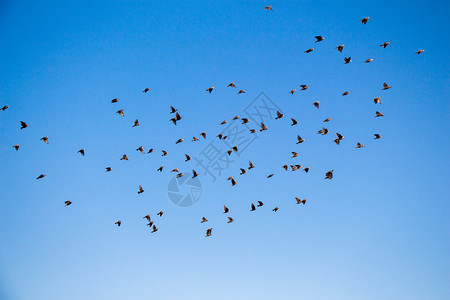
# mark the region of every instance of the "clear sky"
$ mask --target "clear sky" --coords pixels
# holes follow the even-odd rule
[[[448,1],[113,1],[10,1],[0,1],[0,107],[11,106],[0,114],[0,300],[107,299],[444,299],[450,299],[449,170],[449,28]],[[184,163],[185,153],[199,159],[207,146],[230,147],[215,136],[227,127],[245,129],[244,138],[256,138],[228,157],[233,160],[214,181],[193,160]],[[187,174],[195,168],[202,188],[200,200],[190,207],[173,205],[167,191],[174,167]],[[264,117],[268,130],[251,135],[248,128],[258,128],[254,118],[244,128],[233,116],[252,117],[251,110],[259,107],[262,100],[284,112],[284,118]],[[311,166],[310,172],[282,170],[284,163]],[[171,104],[184,118],[175,126],[169,121]],[[143,217],[150,213],[159,230],[152,234]],[[238,169],[247,167],[250,159],[256,167],[241,176]],[[264,206],[251,213],[249,204],[264,201]],[[333,143],[336,131],[345,137],[339,146]],[[206,130],[207,140],[189,141]],[[144,155],[135,150],[140,146],[156,152]],[[334,169],[334,179],[324,181],[324,173]],[[306,205],[295,205],[295,197],[308,199]],[[232,175],[238,183],[233,188],[226,178]],[[316,134],[324,126],[331,132],[324,136]],[[393,88],[382,92],[382,82],[387,82]],[[315,35],[325,36],[325,41],[314,43]],[[20,131],[20,120],[29,123],[29,127]],[[290,127],[290,117],[297,119],[300,124]],[[189,194],[189,188],[183,184],[180,194]],[[211,237],[205,238],[206,228],[213,228]],[[380,96],[382,104],[374,104],[372,98]],[[374,118],[376,110],[385,114],[383,118]],[[223,204],[230,208],[230,213],[223,215]],[[334,48],[345,43],[343,54]],[[297,134],[307,141],[297,145]],[[367,26],[358,20],[370,16]],[[344,57],[351,56],[352,62],[344,65]],[[129,161],[119,161],[123,154],[129,155]],[[391,43],[386,49],[378,46],[386,41]],[[131,128],[137,117],[142,125]],[[320,110],[310,104],[320,100]],[[114,112],[124,108],[124,118]],[[39,140],[49,135],[49,145]],[[366,146],[355,150],[356,141]],[[34,179],[42,173],[47,175],[43,180]],[[162,173],[155,171],[161,165],[166,166]],[[146,192],[137,195],[139,184]],[[301,83],[310,88],[299,92]],[[227,225],[227,215],[236,221]],[[266,5],[272,5],[273,11],[263,10]],[[161,156],[161,149],[168,151],[166,158]],[[237,88],[226,87],[235,80]],[[204,89],[216,87],[210,95]],[[374,141],[374,132],[383,136]],[[85,156],[76,153],[85,147]],[[113,224],[122,219],[121,228]],[[18,152],[11,146],[21,144]],[[210,221],[200,224],[202,216]],[[293,150],[300,155],[291,159]]]

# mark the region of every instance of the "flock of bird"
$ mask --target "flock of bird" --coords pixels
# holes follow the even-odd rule
[[[169,121],[176,125],[181,121],[183,117],[179,113],[177,109],[170,105],[170,113],[173,117]],[[295,171],[303,169],[304,173],[309,173],[310,167],[303,167],[300,165],[292,165],[286,164],[281,167],[286,171],[291,167],[291,171]],[[158,229],[151,217],[151,213],[143,217],[151,228],[151,233],[155,233]],[[244,175],[256,166],[250,160],[247,168],[240,168],[240,175]],[[250,211],[254,211],[265,204],[259,200],[256,205],[251,202]],[[345,137],[339,133],[335,133],[336,138],[332,141],[338,145]],[[232,121],[240,119],[243,124],[247,124],[251,120],[239,116],[235,116]],[[332,180],[334,170],[330,170],[325,173],[324,179]],[[149,154],[155,151],[152,147],[146,152],[141,145],[136,151]],[[176,168],[170,171],[176,173],[176,179],[186,175]],[[259,125],[259,131],[262,132],[269,129],[262,121]],[[327,135],[329,132],[327,128],[323,127],[316,134]],[[301,204],[305,205],[308,199],[300,199],[295,197],[296,204]],[[238,152],[238,147],[234,146],[226,152],[229,156],[234,152]],[[28,128],[29,124],[20,120],[20,130]],[[324,41],[325,37],[321,36],[315,36],[315,44]],[[238,182],[231,176],[226,179],[231,182],[231,186],[235,186]],[[207,228],[205,237],[208,237],[212,235],[213,228]],[[296,144],[300,144],[306,141],[298,134]],[[283,118],[285,116],[277,110],[275,120]],[[344,57],[344,65],[352,62],[351,57]],[[387,90],[392,87],[384,82],[381,90]],[[121,109],[116,112],[119,116],[125,117],[124,109]],[[335,49],[342,53],[344,49],[345,45],[339,45]],[[49,137],[46,136],[39,139],[49,145]],[[381,97],[377,97],[373,99],[375,104],[381,104]],[[366,146],[357,141],[355,149],[359,149]],[[359,21],[365,25],[368,21],[370,17],[365,17]],[[228,137],[220,133],[215,137],[224,140]],[[132,127],[140,126],[140,122],[137,118],[133,123]],[[141,194],[145,192],[143,187],[139,185],[137,193]],[[376,111],[374,117],[384,117],[383,113]],[[291,126],[297,125],[298,121],[291,117]],[[311,104],[318,109],[320,108],[319,100]],[[207,137],[207,133],[203,132],[198,135],[205,140]],[[85,149],[80,149],[77,153],[85,157]],[[200,175],[194,170],[192,170],[192,179]],[[225,214],[229,213],[230,209],[224,205],[223,212]],[[205,92],[212,93],[215,87],[208,87]],[[379,133],[374,133],[374,139],[376,140],[382,137]],[[128,161],[128,156],[124,153],[120,160]],[[185,162],[191,161],[191,157],[185,153]],[[300,90],[305,90],[310,87],[306,85],[300,85]],[[39,180],[44,178],[47,174],[41,174],[35,179]],[[390,43],[385,41],[380,47],[386,48]],[[231,82],[227,87],[236,88],[235,82]],[[303,53],[311,53],[315,48],[309,48]],[[17,152],[20,148],[20,144],[12,146]],[[167,150],[161,150],[163,157],[168,155]],[[272,11],[271,5],[264,7],[264,10]],[[228,217],[227,223],[235,222],[232,217]],[[174,144],[179,144],[185,141],[179,138]],[[292,151],[292,158],[298,157],[298,153]],[[114,224],[120,227],[123,221],[119,220]],[[323,120],[323,124],[331,121],[331,117]],[[160,217],[164,216],[164,210],[156,214]],[[0,110],[5,111],[10,107],[4,105]],[[65,206],[71,205],[72,201],[64,201]],[[111,103],[118,103],[120,99],[114,98]],[[114,169],[108,166],[105,172],[110,172]],[[201,223],[209,222],[207,218],[203,217]],[[242,94],[247,91],[241,89],[236,94]],[[298,89],[292,89],[289,93],[293,95]],[[165,166],[160,166],[157,171],[162,172]],[[150,91],[150,88],[146,88],[141,92],[146,93]],[[350,95],[350,91],[345,91],[342,96]],[[250,134],[257,132],[257,129],[250,129]],[[199,141],[199,138],[194,136],[192,142]],[[276,207],[271,210],[276,213],[280,207]],[[419,50],[414,54],[421,54],[425,50]],[[370,63],[374,59],[368,59],[363,63]],[[225,125],[228,121],[224,120],[219,125]],[[269,174],[266,178],[270,178],[275,174]]]

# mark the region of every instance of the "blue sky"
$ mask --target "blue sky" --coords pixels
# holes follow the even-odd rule
[[[448,152],[449,82],[447,1],[386,1],[226,1],[69,1],[15,1],[0,2],[0,107],[11,106],[0,114],[0,229],[0,299],[147,299],[448,299],[450,295]],[[237,115],[246,116],[244,110],[263,91],[286,115],[283,119],[266,121],[269,130],[258,134],[258,138],[239,156],[231,154],[235,161],[214,183],[192,161],[185,163],[184,153],[196,157],[225,128],[218,124]],[[189,208],[176,207],[168,198],[167,185],[174,175],[168,170],[178,167],[184,174],[196,168],[203,188],[200,200]],[[312,167],[309,173],[285,171],[280,167],[286,163]],[[176,106],[183,118],[176,127],[170,122],[169,105]],[[150,212],[160,231],[151,235],[143,216]],[[222,205],[229,207],[235,222],[227,225]],[[257,167],[240,177],[239,168],[246,167],[250,159]],[[316,134],[330,116],[328,136]],[[346,136],[339,147],[332,142],[336,131]],[[155,148],[155,153],[144,155],[134,150],[138,147]],[[209,138],[193,143],[189,140],[206,130]],[[250,213],[250,203],[260,200],[266,205]],[[334,180],[323,180],[325,171],[334,169]],[[296,205],[293,197],[308,198],[307,205]],[[233,176],[239,183],[232,188],[226,177]],[[306,83],[310,89],[288,94]],[[19,121],[26,121],[31,126],[21,131]],[[296,146],[296,135],[300,135],[307,141]],[[214,235],[205,239],[205,231],[212,226]],[[381,96],[382,105],[374,105],[372,98]],[[325,41],[314,43],[315,35],[325,36]],[[168,157],[160,157],[161,148],[169,151]],[[333,48],[345,43],[343,54]],[[350,56],[353,62],[344,66],[344,57]],[[377,110],[385,114],[383,118],[373,118]],[[48,146],[38,139],[49,135]],[[393,87],[382,92],[383,81]],[[155,171],[161,165],[167,166],[161,174]],[[38,181],[34,179],[43,172],[47,177]],[[225,87],[236,80],[237,89]],[[310,104],[320,100],[319,111]],[[75,153],[85,147],[86,157]],[[114,113],[124,108],[125,118]],[[300,122],[290,127],[291,116]],[[356,141],[367,147],[355,150]],[[367,26],[358,21],[368,15]],[[392,43],[384,49],[378,46],[387,41]],[[113,223],[120,219],[123,223],[119,229]],[[236,95],[238,89],[246,89],[246,94]],[[131,127],[137,117],[142,125]],[[66,200],[74,202],[70,207],[63,207]],[[211,94],[204,91],[211,86],[216,87]],[[291,151],[299,152],[299,157],[291,158]],[[111,173],[104,172],[106,166],[114,167]],[[384,136],[373,141],[374,132]],[[130,161],[118,160],[126,153]],[[262,10],[269,3],[274,11]],[[203,215],[210,221],[200,225]],[[109,103],[114,97],[121,100],[115,104]],[[146,192],[137,194],[139,184]],[[302,52],[314,46],[312,54]],[[11,146],[21,144],[19,152]],[[163,218],[155,214],[164,209]],[[178,138],[186,141],[175,146]],[[413,55],[420,48],[426,52]]]

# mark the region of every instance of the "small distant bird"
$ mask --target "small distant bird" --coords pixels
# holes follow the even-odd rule
[[[363,63],[369,63],[373,61],[373,59],[368,59]]]
[[[305,49],[304,53],[309,53],[315,50],[313,49],[315,48],[310,48],[306,50]]]
[[[121,225],[122,221],[118,220],[120,221],[115,222],[115,223],[119,228]]]
[[[212,235],[212,229],[214,228],[210,228],[206,230],[206,234],[205,237],[208,237]]]
[[[293,94],[298,90],[294,89],[292,90],[288,93]]]
[[[340,45],[335,48],[336,49],[337,49],[341,54],[345,45]]]
[[[154,152],[154,149],[153,148],[149,149],[150,150],[146,153],[149,154],[151,153]]]
[[[373,99],[374,103],[377,104],[381,104],[381,98],[379,97],[377,97]]]
[[[276,119],[276,120],[281,118],[285,115],[283,114],[278,111],[276,112],[277,116],[275,119]]]
[[[77,152],[78,153],[79,153],[83,156],[85,156],[85,149],[82,149]]]
[[[194,178],[198,176],[198,173],[194,170],[192,170],[192,174],[193,174],[192,178]]]
[[[319,102],[321,101],[317,101],[312,104],[315,106],[318,110],[319,108]]]
[[[137,120],[139,119],[136,119],[133,126],[131,127],[136,127],[140,125],[139,121]]]
[[[365,145],[361,144],[358,142],[357,141],[357,146],[355,148],[359,149],[360,148],[365,147]]]
[[[291,126],[293,126],[299,123],[297,122],[299,121],[294,120],[296,119],[291,118],[292,123]]]
[[[200,135],[205,139],[206,139],[206,132],[202,132]]]
[[[165,156],[169,153],[167,151],[163,150],[161,150],[163,154],[160,156]]]
[[[164,213],[164,211],[160,211],[157,215],[161,217],[162,217],[162,216]]]
[[[20,144],[15,144],[17,145],[11,146],[17,151],[18,151],[20,147]]]
[[[147,93],[150,89],[151,88],[145,88],[143,91],[143,93]]]
[[[245,93],[245,90],[239,90],[237,94],[240,94]]]
[[[211,87],[205,90],[210,93],[213,91],[214,87]]]
[[[345,139],[344,138],[344,136],[340,135],[342,134],[336,133],[336,135],[338,139],[339,140]]]
[[[20,127],[21,130],[27,128],[29,125],[23,121],[20,121],[21,125],[21,129]]]
[[[298,142],[295,144],[299,144],[304,142],[306,140],[302,139],[298,134],[297,138]]]
[[[147,226],[152,227],[152,226],[154,223],[155,222],[151,221],[147,224]]]
[[[392,87],[387,84],[388,83],[383,83],[383,89],[381,90],[386,90],[391,88]]]
[[[65,201],[64,204],[65,202],[65,207],[66,207],[72,204],[72,202],[70,201]]]
[[[264,10],[267,10],[272,11],[271,5],[269,5],[265,7],[264,6]]]
[[[335,170],[332,170],[325,173],[325,179],[332,179],[333,177],[333,171]]]
[[[276,208],[272,209],[273,212],[277,212],[279,209],[279,207],[274,207]]]
[[[229,121],[225,120],[221,122],[220,125],[223,125],[227,123]]]
[[[323,122],[328,122],[332,119],[330,118],[326,118],[328,119],[323,120]]]
[[[240,118],[240,116],[238,115],[234,117],[233,116],[232,120],[236,120]]]
[[[224,212],[222,213],[228,213],[230,211],[229,208],[227,208],[224,204]]]
[[[263,202],[259,201],[258,202],[257,207],[261,207],[265,204]]]
[[[368,21],[370,17],[366,17],[360,20],[362,24],[367,24],[367,20]]]
[[[305,90],[309,88],[309,86],[302,84],[304,85],[300,85],[301,89],[301,90]]]
[[[0,110],[4,111],[10,107],[8,106],[3,106]]]
[[[269,178],[270,178],[274,176],[274,174],[271,174],[266,177]]]
[[[268,129],[263,122],[261,122],[260,127],[261,127],[260,132],[265,131]]]
[[[120,160],[127,160],[128,162],[128,157],[125,153]]]
[[[351,57],[345,57],[344,60],[344,64],[347,64],[351,62],[351,60],[352,62]]]
[[[254,133],[258,130],[255,129],[250,129],[250,133]]]
[[[143,154],[145,154],[145,152],[142,146],[141,146],[135,150],[138,151],[139,151]]]
[[[324,40],[325,38],[326,37],[319,36],[315,36],[316,41],[314,42],[316,43]]]
[[[116,112],[116,113],[123,117],[124,117],[123,109],[121,109]]]
[[[390,43],[391,42],[386,42],[380,45],[380,47],[382,47],[386,48]]]
[[[221,134],[223,133],[219,134],[216,136],[220,139],[224,138],[223,137],[223,134]]]
[[[145,191],[144,190],[140,184],[139,186],[139,191],[136,193],[141,194]]]
[[[376,117],[383,117],[384,115],[384,114],[377,111],[376,112],[375,118]]]
[[[310,168],[311,167],[306,167],[306,169],[305,167],[303,171],[306,173],[308,173]]]
[[[351,93],[348,91],[347,91],[343,93],[342,96],[345,96]]]
[[[202,217],[202,219],[201,223],[208,222],[208,221],[209,220],[204,217]]]
[[[179,115],[179,114],[177,111],[175,117],[170,119],[169,121],[171,121],[175,124],[173,125],[177,125],[177,121],[181,120],[183,117]]]
[[[47,144],[49,144],[48,139],[50,138],[47,136],[40,139],[41,140],[43,141]]]
[[[229,83],[227,87],[234,87],[235,89],[236,85],[235,87],[235,82],[231,82],[230,85]]]
[[[295,152],[291,152],[293,156],[291,158],[299,157],[298,156],[299,154]]]
[[[112,171],[112,168],[111,167],[106,167],[106,171],[104,172],[108,172]]]
[[[228,217],[228,222],[226,223],[230,223],[234,222],[234,219],[230,217]]]
[[[287,164],[286,164],[281,167],[286,170],[284,171],[287,171],[289,165]]]
[[[241,175],[245,174],[247,171],[245,169],[241,168],[240,169],[241,173],[239,174]]]
[[[36,179],[41,179],[45,177],[47,175],[44,174],[39,175]]]
[[[255,166],[251,163],[253,162],[249,161],[249,165],[248,170],[249,170],[253,168],[255,168]]]
[[[242,124],[245,124],[249,122],[249,119],[245,118],[241,118],[242,122]]]
[[[184,141],[184,139],[178,139],[176,142],[176,144],[178,144]]]
[[[255,211],[256,209],[255,205],[252,203],[251,204],[251,211]]]
[[[144,215],[143,219],[147,219],[148,222],[151,222],[151,214],[149,214],[145,216]]]
[[[185,175],[184,174],[184,173],[178,173],[176,177],[176,178],[180,178]]]
[[[177,112],[177,108],[176,110],[173,106],[170,106],[170,111],[171,109],[170,114]]]
[[[158,168],[157,171],[162,172],[162,171],[164,167],[165,166],[162,166]]]
[[[189,161],[190,159],[191,161],[191,157],[189,155],[185,154],[186,159],[185,162]]]
[[[179,172],[178,168],[176,168],[170,171],[171,172]]]
[[[378,139],[382,137],[380,134],[374,134],[374,139]]]
[[[233,186],[237,184],[237,183],[234,179],[233,177],[230,177],[226,180],[230,180],[232,185]]]
[[[304,199],[302,200],[297,197],[295,197],[296,200],[296,204],[300,204],[303,203],[301,204],[306,204],[307,199]]]
[[[111,100],[111,103],[116,103],[120,100],[117,98],[115,98]]]
[[[426,50],[421,49],[423,50],[419,50],[416,52],[414,53],[418,55],[425,51]]]
[[[153,225],[151,233],[156,233],[154,232],[158,231],[159,228],[156,227],[156,225]]]

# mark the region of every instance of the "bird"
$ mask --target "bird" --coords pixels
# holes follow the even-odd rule
[[[205,90],[210,93],[213,91],[214,87],[209,87],[209,88]]]
[[[189,161],[191,158],[189,155],[185,154],[186,159],[185,162]]]
[[[306,140],[302,139],[298,134],[297,138],[298,142],[295,144],[299,144],[304,142]]]
[[[145,88],[143,91],[143,93],[147,93],[150,89],[151,88]]]
[[[299,123],[298,122],[298,121],[293,118],[291,118],[292,124],[291,122],[291,126],[293,126]]]
[[[139,186],[139,191],[136,193],[141,194],[145,191],[144,190],[140,184]]]
[[[237,94],[241,94],[245,93],[245,90],[239,90]]]
[[[170,171],[171,172],[179,172],[178,168],[176,168]]]
[[[270,178],[274,176],[274,174],[270,174],[265,178]]]
[[[192,174],[193,174],[192,178],[194,178],[198,176],[198,173],[194,170],[192,170]]]
[[[65,202],[65,207],[66,207],[72,204],[72,202],[70,201],[65,201],[64,204]]]
[[[167,151],[163,150],[161,150],[163,154],[160,156],[165,156],[169,153]]]
[[[205,237],[208,237],[212,235],[212,229],[214,228],[210,228],[206,230],[206,234]]]
[[[161,217],[162,217],[162,216],[164,213],[164,211],[160,211],[157,215]]]
[[[284,115],[278,111],[276,112],[277,116],[275,119],[277,119],[275,120],[282,118]]]
[[[359,21],[363,24],[367,24],[367,20],[368,21],[370,17],[366,17],[362,19]]]
[[[258,130],[255,129],[250,129],[250,133],[254,133]]]
[[[269,5],[265,7],[264,6],[264,10],[267,10],[272,11],[271,5]]]
[[[204,217],[202,217],[202,219],[201,223],[208,222],[208,221],[209,220]]]
[[[387,84],[388,83],[383,83],[383,89],[381,90],[386,90],[391,88],[392,87]]]
[[[240,175],[242,175],[246,173],[248,171],[244,170],[246,169],[240,168],[241,172]]]
[[[309,88],[309,86],[302,84],[304,85],[300,85],[301,89],[301,90],[305,90]]]
[[[143,219],[147,219],[148,222],[151,222],[151,214],[147,214],[147,215],[143,217]]]
[[[145,154],[145,152],[142,146],[139,147],[135,150],[138,151],[139,151],[143,154]]]
[[[116,103],[120,100],[117,98],[115,98],[111,100],[111,103]]]
[[[36,179],[41,179],[45,177],[47,175],[44,174],[39,175]]]
[[[319,102],[321,101],[317,101],[312,104],[315,106],[318,110],[319,108]]]
[[[391,42],[386,42],[380,45],[380,47],[382,47],[386,48],[390,43]]]
[[[120,160],[127,160],[128,162],[128,157],[125,153]]]
[[[153,225],[151,233],[156,233],[154,232],[158,231],[159,228],[156,227],[156,225]]]
[[[237,115],[231,119],[233,120],[231,121],[239,119],[240,117],[241,116]]]
[[[338,139],[339,140],[345,139],[344,138],[344,136],[340,135],[342,134],[336,133],[336,135]]]
[[[47,136],[40,139],[41,140],[43,141],[47,144],[49,144],[48,139],[50,138]]]
[[[108,172],[112,171],[112,168],[111,167],[106,167],[106,171],[104,172]]]
[[[83,156],[85,156],[85,149],[82,149],[77,152],[78,153],[79,153]]]
[[[351,60],[352,62],[351,57],[345,57],[344,60],[344,64],[347,64],[351,62]]]
[[[304,53],[309,53],[315,50],[313,49],[315,48],[310,48],[306,50],[305,49]]]
[[[373,99],[374,103],[377,104],[381,104],[381,98],[379,97],[377,97]]]
[[[121,225],[122,221],[118,220],[120,221],[115,222],[115,223],[119,228]]]
[[[176,144],[178,144],[184,141],[184,139],[178,139],[176,142]]]
[[[223,211],[224,214],[229,212],[230,211],[229,208],[227,208],[224,204],[224,213]]]
[[[249,122],[249,119],[245,118],[241,118],[242,124],[245,124]]]
[[[154,149],[153,148],[149,149],[150,150],[146,153],[149,154],[151,153],[154,152]]]
[[[337,49],[341,54],[345,45],[343,44],[344,45],[340,45],[335,48],[336,49]]]
[[[421,49],[423,50],[419,50],[416,52],[414,53],[418,55],[425,51],[426,50]]]
[[[227,123],[229,121],[225,120],[221,122],[220,125],[223,125]]]
[[[351,93],[348,91],[347,91],[343,93],[342,96],[345,96]]]
[[[355,148],[359,149],[360,148],[365,147],[365,145],[361,144],[358,142],[357,141],[357,146]]]
[[[249,170],[253,168],[255,168],[255,167],[251,161],[249,161],[249,165],[248,170]]]
[[[323,120],[323,122],[328,122],[332,119],[330,118],[326,118],[328,119]]]
[[[29,125],[23,121],[20,121],[21,125],[21,129],[20,127],[21,130],[27,128]]]
[[[11,146],[17,151],[18,151],[20,147],[20,144],[15,144],[17,145]]]
[[[152,227],[152,226],[154,223],[155,222],[151,221],[147,224],[147,226]]]
[[[184,174],[184,173],[178,173],[176,176],[176,178],[180,178],[185,175]]]
[[[378,139],[382,137],[380,134],[374,134],[374,139]]]
[[[226,223],[230,223],[234,222],[234,219],[230,217],[228,217],[228,222]]]
[[[162,171],[164,167],[165,166],[162,166],[158,168],[157,171],[162,172]]]
[[[124,117],[123,109],[121,109],[116,112],[116,113],[123,117]]]
[[[251,211],[255,211],[256,209],[255,205],[252,203],[251,204]]]
[[[175,117],[170,119],[169,121],[171,121],[175,124],[173,125],[177,125],[177,121],[181,120],[183,117],[179,115],[179,114],[177,111]]]
[[[272,209],[273,212],[277,212],[279,209],[279,207],[274,207],[276,208]]]
[[[200,135],[205,139],[206,139],[206,132],[202,132]]]
[[[136,127],[140,125],[139,121],[137,120],[139,119],[136,119],[133,126],[131,127]]]
[[[170,111],[171,109],[170,114],[177,112],[177,108],[176,110],[173,106],[170,106]]]
[[[199,139],[195,137],[193,137],[192,140],[192,142],[197,141],[199,141]]]
[[[293,95],[293,94],[298,90],[294,89],[289,92],[289,93]]]
[[[333,171],[335,170],[331,170],[325,173],[325,179],[332,179],[333,177]]]
[[[305,204],[307,200],[308,199],[304,199],[302,200],[297,197],[295,197],[296,201],[296,204],[302,204],[300,203]]]
[[[286,164],[281,167],[286,170],[284,171],[287,171],[289,165],[287,164]]]
[[[260,127],[261,127],[260,132],[264,131],[268,129],[263,122],[261,122]]]
[[[293,156],[291,158],[299,157],[298,156],[299,154],[295,152],[291,152]]]
[[[368,59],[363,63],[369,63],[373,61],[373,59]]]
[[[311,167],[306,167],[306,169],[305,167],[303,171],[306,173],[308,173],[310,168]]]
[[[237,184],[237,183],[234,179],[234,178],[230,176],[227,180],[230,180],[232,185],[233,186]]]
[[[3,106],[0,110],[4,111],[10,107],[8,106]]]
[[[235,89],[236,85],[235,87],[235,82],[231,82],[230,85],[229,83],[227,87],[234,87]]]
[[[258,201],[257,207],[262,207],[264,204],[262,201]]]
[[[316,41],[314,42],[316,43],[324,40],[325,38],[326,37],[319,36],[315,36]]]
[[[384,115],[384,114],[377,111],[376,112],[375,118],[376,117],[383,117]]]
[[[291,165],[290,168],[291,166],[291,171],[295,171],[299,169],[301,169],[302,166],[300,165]]]

